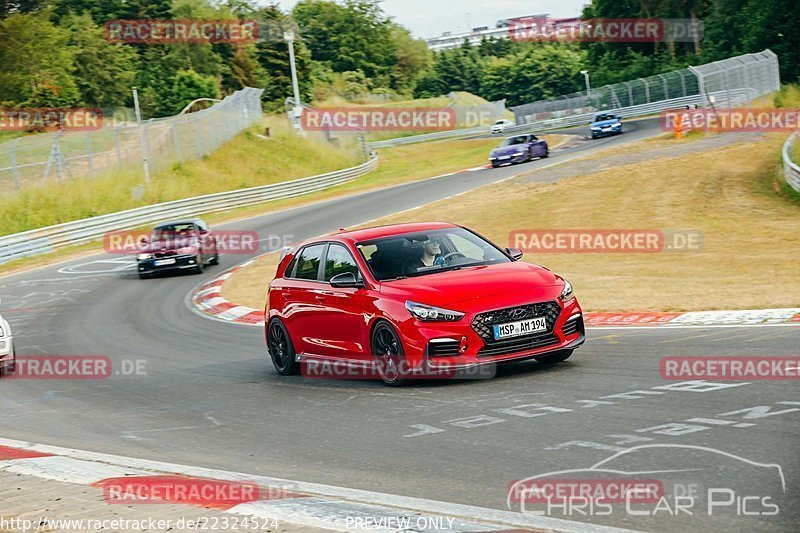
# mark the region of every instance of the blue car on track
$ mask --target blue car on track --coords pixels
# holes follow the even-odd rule
[[[614,135],[623,133],[623,128],[621,120],[621,117],[612,113],[597,113],[590,125],[591,135],[592,139],[609,135]]]

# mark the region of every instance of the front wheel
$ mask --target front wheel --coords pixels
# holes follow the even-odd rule
[[[574,350],[562,350],[557,352],[556,352],[539,357],[535,358],[537,362],[543,363],[547,364],[558,363],[562,362],[570,358]]]
[[[204,258],[202,254],[198,254],[195,259],[197,265],[193,271],[197,274],[202,274],[204,270]]]
[[[549,150],[545,150],[544,154],[543,154],[542,158],[548,158],[549,156]]]
[[[216,252],[213,258],[210,260],[209,265],[219,265],[220,263],[220,261],[219,252]]]
[[[282,322],[278,318],[271,320],[267,331],[268,351],[276,371],[281,375],[286,376],[299,374],[300,369],[295,357],[296,353],[286,328]]]
[[[387,322],[380,322],[374,329],[371,343],[372,351],[377,367],[377,372],[381,380],[388,386],[399,387],[407,385],[410,381],[407,376],[408,372],[406,360],[400,339],[392,326]]]

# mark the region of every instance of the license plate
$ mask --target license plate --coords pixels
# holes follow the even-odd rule
[[[536,318],[515,322],[497,325],[493,325],[495,340],[512,337],[520,336],[547,330],[547,323],[545,317],[536,317]]]
[[[154,262],[155,267],[156,266],[160,266],[171,265],[176,263],[176,259],[165,259],[161,260],[158,260]]]
[[[612,128],[610,127],[605,127],[601,129],[603,130],[602,131],[606,132],[611,131]]]

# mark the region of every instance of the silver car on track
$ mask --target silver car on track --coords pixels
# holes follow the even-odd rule
[[[12,333],[10,326],[6,320],[0,315],[0,375],[13,372],[15,367],[16,359]]]

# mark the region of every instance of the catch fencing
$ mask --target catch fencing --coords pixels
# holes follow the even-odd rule
[[[613,112],[628,118],[645,116],[689,106],[717,109],[749,106],[758,98],[779,90],[780,84],[777,56],[770,49],[757,53],[747,54],[716,62],[630,81],[605,86],[509,108],[514,112],[517,125],[503,130],[508,134],[546,130],[588,124],[595,113],[603,111]],[[489,128],[481,127],[403,137],[368,144],[372,149],[448,139],[460,139],[486,135]]]
[[[150,170],[154,172],[169,168],[172,164],[200,158],[210,153],[248,127],[261,122],[262,114],[260,99],[263,89],[245,88],[228,96],[223,100],[203,110],[170,117],[149,119],[137,126],[131,112],[105,116],[102,128],[92,131],[62,131],[32,135],[26,135],[0,144],[0,186],[7,190],[43,183],[53,180],[62,181],[80,176],[93,176],[108,170],[127,168],[143,168],[143,160],[147,159]]]

